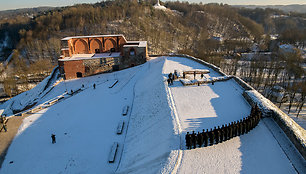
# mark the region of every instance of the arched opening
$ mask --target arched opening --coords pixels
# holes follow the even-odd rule
[[[81,72],[77,72],[77,74],[76,72],[77,78],[81,78],[82,77],[82,73]]]
[[[87,43],[83,40],[80,39],[76,41],[75,46],[75,53],[78,54],[87,54],[88,52],[88,48]]]
[[[113,48],[116,48],[116,42],[112,39],[107,39],[105,42],[105,51],[109,51]]]
[[[95,39],[91,41],[90,44],[90,48],[92,51],[92,53],[100,53],[100,50],[102,50],[102,46],[101,42],[97,39]]]

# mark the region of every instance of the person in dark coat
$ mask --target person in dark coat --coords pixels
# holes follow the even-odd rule
[[[247,134],[250,130],[250,121],[249,117],[247,117],[246,122],[246,132]]]
[[[167,79],[168,85],[170,85],[170,79],[169,78]]]
[[[56,143],[56,138],[54,134],[51,134],[52,144]]]
[[[215,140],[216,144],[218,144],[220,139],[220,128],[219,125],[215,132]]]
[[[236,123],[236,130],[237,128],[236,132],[236,136],[240,136],[239,132],[240,128],[240,124],[238,120]]]
[[[208,128],[205,133],[204,128],[202,133],[203,135],[204,146],[207,147],[208,145]]]
[[[196,71],[194,71],[194,81],[196,78]]]
[[[238,133],[239,136],[242,135],[242,131],[243,127],[242,128],[243,123],[242,125],[242,119],[239,119],[241,120],[237,123],[239,124]]]
[[[213,131],[212,128],[209,132],[209,137],[210,145],[213,145],[214,144],[214,140],[215,136]]]
[[[94,82],[93,86],[94,90],[96,88],[96,84]]]
[[[222,143],[224,140],[224,133],[225,135],[224,126],[223,124],[220,130],[220,142]]]
[[[224,141],[227,141],[228,140],[228,136],[229,132],[228,133],[228,128],[227,124],[225,124],[224,129]]]
[[[252,116],[251,119],[251,126],[252,128],[251,129],[255,128],[256,125],[255,120],[255,116]]]
[[[233,126],[231,122],[228,127],[229,127],[229,138],[230,140],[233,136]]]
[[[199,132],[198,131],[197,138],[197,142],[200,148],[201,146],[202,148],[203,142],[203,137],[201,133]]]
[[[245,117],[243,120],[243,134],[245,134],[247,129],[247,125]]]
[[[193,132],[191,136],[191,139],[194,149],[196,148],[197,140],[196,139],[196,135],[194,131]]]
[[[186,145],[187,149],[191,149],[191,136],[188,131],[185,137],[186,143]]]
[[[233,131],[234,129],[233,135],[235,138],[238,134],[238,126],[236,121],[234,121],[233,126]]]
[[[201,79],[203,79],[204,75],[205,74],[201,73]]]
[[[168,76],[169,79],[173,78],[172,77],[172,73],[169,73]]]

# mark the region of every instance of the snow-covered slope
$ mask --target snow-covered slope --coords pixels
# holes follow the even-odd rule
[[[156,173],[294,173],[295,170],[266,125],[262,123],[248,134],[238,137],[217,145],[190,150],[186,150],[184,146],[184,136],[187,131],[198,131],[227,123],[245,117],[250,112],[250,107],[243,97],[241,87],[233,80],[198,86],[183,86],[179,81],[175,81],[173,86],[168,87],[166,81],[169,72],[176,70],[209,69],[210,73],[206,74],[207,78],[221,76],[210,68],[186,58],[172,57],[159,57],[142,65],[117,72],[62,82],[41,98],[37,104],[45,102],[68,91],[80,89],[83,83],[84,87],[83,91],[48,108],[25,118],[23,123],[9,149],[5,160],[0,171],[1,174],[14,173],[29,173],[33,174],[48,173]],[[108,158],[113,142],[118,142],[119,148],[114,163],[108,163]],[[126,122],[121,136],[116,134],[117,125],[121,121]],[[122,108],[127,105],[131,106],[127,116],[121,116]],[[57,138],[57,144],[51,144],[51,136],[53,132]],[[112,88],[108,87],[117,79],[118,83]],[[96,89],[92,87],[94,83],[97,84]]]

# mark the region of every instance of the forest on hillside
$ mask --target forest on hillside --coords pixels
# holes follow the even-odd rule
[[[5,44],[0,54],[3,60],[11,55],[11,62],[9,67],[2,64],[2,78],[7,95],[12,96],[30,88],[27,83],[32,74],[38,74],[45,77],[57,63],[57,60],[60,56],[60,39],[67,36],[102,34],[123,34],[129,40],[144,40],[148,41],[149,54],[157,54],[182,53],[195,56],[221,67],[228,74],[238,75],[251,84],[259,89],[275,85],[283,81],[283,86],[288,86],[288,82],[301,83],[300,79],[304,77],[304,70],[300,68],[303,60],[299,51],[293,53],[289,56],[279,54],[277,47],[273,46],[270,34],[278,34],[279,38],[276,42],[292,44],[298,47],[303,47],[306,40],[306,23],[304,19],[304,14],[295,13],[289,14],[276,9],[254,9],[238,8],[223,4],[200,4],[184,2],[166,2],[162,3],[168,10],[158,10],[153,8],[154,0],[108,0],[93,4],[85,4],[56,8],[45,8],[37,10],[5,14],[0,14],[0,46]],[[241,56],[241,52],[250,52],[255,42],[258,46],[260,51],[271,51],[273,56],[268,59],[258,54],[253,60],[243,63]],[[21,91],[17,86],[17,82],[25,85]],[[270,17],[286,15],[288,17]],[[223,38],[221,42],[215,38]]]

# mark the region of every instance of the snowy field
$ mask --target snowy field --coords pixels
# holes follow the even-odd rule
[[[205,66],[185,58],[159,57],[140,66],[116,72],[62,82],[49,93],[39,100],[38,104],[64,94],[66,90],[77,90],[84,84],[85,90],[46,109],[25,118],[16,136],[9,149],[5,160],[0,171],[1,174],[17,174],[29,173],[33,174],[50,173],[146,173],[266,173],[296,173],[294,168],[265,124],[261,121],[258,126],[249,133],[220,144],[208,147],[189,150],[185,148],[184,137],[187,131],[208,129],[246,117],[249,113],[251,108],[242,96],[242,89],[232,80],[197,86],[183,86],[179,81],[175,81],[174,85],[167,87],[166,80],[168,73],[178,70],[207,69],[211,71],[206,77],[216,77],[221,76]],[[114,142],[119,142],[119,149],[114,163],[107,163],[111,147]],[[122,119],[125,123],[124,129],[121,135],[116,134],[117,125]],[[130,105],[128,116],[122,116],[122,109],[125,105]],[[52,145],[50,136],[53,132],[56,136],[58,142]],[[113,88],[108,88],[117,78],[118,82]],[[97,83],[96,90],[91,86]]]

